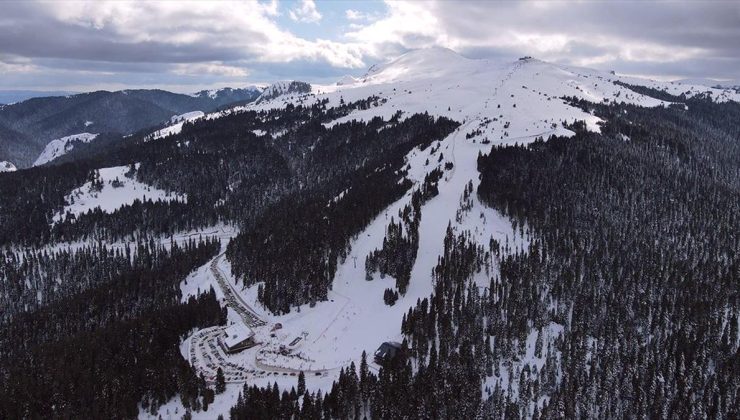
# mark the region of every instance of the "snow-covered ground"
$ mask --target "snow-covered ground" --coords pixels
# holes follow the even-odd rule
[[[64,137],[52,140],[47,144],[45,148],[38,157],[32,166],[39,166],[49,162],[67,153],[73,149],[75,142],[80,142],[89,143],[99,135],[85,132]]]
[[[381,246],[389,219],[411,201],[411,191],[379,215],[353,242],[349,257],[339,266],[328,301],[317,303],[313,308],[304,306],[286,315],[274,316],[257,302],[257,285],[247,288],[235,282],[226,258],[217,258],[215,266],[224,274],[229,284],[266,324],[255,329],[259,346],[229,356],[217,345],[221,327],[196,332],[181,345],[182,354],[199,371],[211,379],[219,366],[232,372],[229,376],[235,384],[244,381],[262,386],[277,382],[281,389],[295,386],[297,372],[305,370],[308,389],[328,391],[342,367],[347,367],[353,360],[357,366],[363,350],[370,356],[383,341],[401,341],[400,326],[402,316],[421,299],[429,297],[433,289],[431,273],[443,248],[443,239],[449,222],[458,233],[468,230],[479,243],[486,243],[492,237],[515,248],[526,248],[528,241],[512,228],[511,223],[494,210],[484,206],[472,195],[463,207],[462,192],[471,181],[475,188],[479,182],[475,162],[479,151],[486,151],[488,147],[474,139],[465,140],[464,127],[424,150],[414,149],[407,157],[410,179],[420,182],[425,174],[449,161],[455,162],[455,169],[446,172],[439,186],[440,194],[422,206],[418,257],[414,266],[408,291],[391,307],[383,303],[383,290],[396,284],[389,275],[383,280],[376,274],[372,281],[366,281],[364,263],[366,254]],[[208,263],[182,282],[183,299],[206,291],[213,287],[220,299],[226,298]],[[226,393],[217,397],[217,404],[207,413],[199,413],[194,418],[208,418],[232,406],[242,386],[230,385]],[[492,272],[479,274],[481,287],[487,286]],[[229,323],[243,322],[236,312],[229,309]],[[169,403],[163,410],[182,409],[178,402]],[[437,162],[440,152],[447,158]],[[279,323],[282,329],[272,330]]]
[[[201,111],[193,111],[171,117],[170,122],[172,124],[184,121],[191,121],[203,117],[205,114]]]
[[[7,172],[13,172],[17,170],[16,166],[12,163],[8,161],[0,161],[0,173]]]
[[[512,249],[526,249],[528,242],[526,226],[515,229],[511,222],[496,211],[481,204],[473,193],[466,201],[462,195],[470,183],[475,190],[480,181],[476,163],[479,153],[487,153],[492,145],[526,143],[553,135],[569,136],[574,134],[562,124],[584,119],[590,130],[599,131],[599,118],[569,105],[561,98],[571,96],[595,102],[625,102],[643,106],[663,106],[669,103],[639,94],[614,83],[620,81],[663,89],[675,95],[685,93],[690,96],[711,90],[714,100],[740,99],[740,95],[729,91],[636,79],[588,69],[557,65],[532,59],[506,63],[463,58],[450,50],[435,48],[411,52],[387,64],[372,67],[364,78],[328,86],[314,86],[311,94],[285,95],[206,116],[209,120],[243,109],[261,110],[284,107],[288,103],[301,101],[305,104],[328,99],[328,106],[339,106],[341,99],[348,104],[374,95],[387,100],[376,107],[356,111],[327,125],[353,120],[369,120],[377,115],[387,119],[400,110],[406,116],[426,112],[460,121],[461,126],[446,138],[423,150],[416,148],[407,155],[408,177],[418,185],[431,170],[452,163],[439,182],[439,195],[424,204],[419,229],[419,248],[407,293],[392,306],[384,305],[383,290],[396,286],[394,279],[377,275],[370,281],[365,280],[364,258],[372,251],[381,247],[389,219],[410,202],[411,191],[380,214],[352,241],[350,255],[340,263],[327,301],[294,309],[288,315],[275,316],[257,302],[257,284],[245,289],[234,281],[228,261],[219,257],[190,276],[181,286],[185,298],[213,287],[219,297],[233,303],[213,274],[216,269],[228,282],[228,286],[265,324],[254,329],[259,345],[234,355],[227,355],[217,346],[219,330],[193,333],[181,346],[182,355],[197,369],[213,372],[213,366],[235,366],[236,372],[246,372],[235,379],[262,386],[276,382],[283,389],[296,385],[291,373],[306,371],[308,389],[328,391],[341,368],[353,361],[357,364],[363,351],[371,355],[383,341],[401,341],[400,327],[402,316],[421,299],[429,297],[433,289],[431,272],[443,250],[443,240],[448,224],[457,233],[469,232],[476,242],[486,246],[492,237]],[[232,406],[241,387],[234,382],[207,413],[194,413],[194,418],[212,418]],[[540,332],[533,330],[525,342],[526,354],[513,369],[525,362],[541,368],[545,358],[534,356],[534,344]],[[497,266],[494,260],[492,265],[476,275],[474,281],[482,290],[497,273]],[[545,348],[563,329],[562,325],[552,324],[542,330]],[[507,376],[488,378],[483,387],[507,386]],[[244,318],[229,308],[229,322],[244,322]],[[163,410],[183,410],[178,401],[171,401]],[[278,323],[283,328],[272,331]]]
[[[157,139],[180,133],[185,122],[191,122],[203,117],[205,114],[201,111],[193,111],[182,114],[173,116],[170,120],[170,125],[154,132],[147,137],[150,139]]]
[[[278,81],[266,87],[261,94],[255,101],[257,103],[264,101],[274,100],[279,97],[286,95],[294,94],[298,95],[308,93],[300,91],[306,88],[311,91],[311,86],[302,82],[289,80],[287,81]]]
[[[559,65],[532,59],[505,62],[467,59],[449,50],[440,47],[410,52],[387,64],[373,66],[359,82],[345,85],[314,86],[312,98],[317,101],[329,98],[329,106],[338,106],[341,97],[347,103],[375,95],[388,100],[382,106],[355,112],[337,122],[354,119],[366,120],[378,115],[388,118],[399,110],[408,115],[419,112],[428,112],[433,115],[444,116],[461,121],[477,115],[497,120],[489,124],[487,132],[500,140],[506,131],[509,138],[549,131],[551,124],[577,119],[586,120],[595,129],[596,118],[565,103],[559,98],[573,96],[595,102],[610,101],[623,102],[646,106],[659,106],[667,103],[634,92],[613,82],[618,81],[661,89],[675,95],[685,93],[690,96],[710,91],[715,100],[740,100],[740,95],[729,89],[718,89],[616,75],[591,69]],[[266,109],[283,107],[289,98],[280,97],[250,105],[245,109]],[[311,103],[311,98],[301,97],[291,100]],[[510,127],[503,129],[507,121]]]
[[[65,197],[65,206],[62,211],[56,214],[53,220],[57,222],[62,220],[67,214],[80,215],[92,209],[99,208],[105,212],[110,213],[124,205],[131,204],[138,199],[142,201],[146,199],[168,201],[179,200],[183,201],[188,200],[186,196],[167,192],[153,187],[126,176],[129,166],[119,166],[115,167],[98,169],[99,179],[103,187],[98,191],[94,186],[94,181],[89,181],[74,190]]]

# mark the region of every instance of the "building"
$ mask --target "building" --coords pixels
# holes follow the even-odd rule
[[[253,331],[245,325],[240,323],[234,323],[224,329],[224,334],[219,338],[219,343],[224,351],[229,354],[238,352],[251,347],[256,344]]]
[[[382,364],[386,360],[393,359],[400,350],[401,348],[401,344],[397,342],[384,342],[376,351],[374,354],[374,358],[377,364]]]

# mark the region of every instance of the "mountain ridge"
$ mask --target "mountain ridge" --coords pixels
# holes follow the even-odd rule
[[[34,98],[0,108],[0,158],[11,161],[21,168],[30,166],[49,141],[87,131],[127,134],[168,121],[172,116],[198,110],[208,112],[236,103],[246,103],[255,99],[261,92],[257,87],[242,89],[227,88],[211,91],[202,91],[191,95],[175,93],[159,89],[135,89],[116,91],[97,91],[72,95]]]

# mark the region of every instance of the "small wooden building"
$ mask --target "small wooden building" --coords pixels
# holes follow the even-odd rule
[[[219,342],[225,352],[229,354],[236,353],[240,351],[251,347],[255,345],[254,334],[250,328],[243,324],[239,323],[235,323],[227,327],[224,331],[224,335],[220,338]]]
[[[374,358],[377,364],[381,364],[387,360],[393,359],[402,347],[400,343],[396,342],[383,342],[374,354]]]

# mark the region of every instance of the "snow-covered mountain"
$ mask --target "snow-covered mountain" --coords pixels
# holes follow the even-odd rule
[[[496,395],[523,414],[547,404],[564,376],[573,374],[574,356],[595,370],[622,351],[632,361],[636,342],[604,357],[602,345],[620,342],[602,325],[626,326],[631,338],[645,338],[645,346],[666,336],[642,329],[644,319],[622,311],[617,323],[590,325],[582,305],[604,305],[595,296],[622,298],[604,283],[585,293],[554,295],[582,280],[591,230],[569,226],[569,214],[595,216],[586,226],[617,223],[618,216],[599,219],[598,181],[613,179],[593,169],[627,168],[621,175],[631,185],[618,193],[631,194],[654,163],[642,157],[637,133],[630,142],[624,127],[642,123],[642,140],[666,129],[653,116],[685,116],[687,126],[700,120],[684,97],[701,96],[719,102],[740,100],[738,92],[690,83],[660,82],[546,62],[530,57],[508,62],[466,58],[446,48],[414,50],[387,63],[374,65],[360,78],[347,77],[326,87],[295,81],[278,82],[264,89],[258,99],[226,109],[191,107],[164,115],[152,134],[136,134],[118,150],[84,161],[98,169],[64,182],[68,192],[52,201],[15,200],[17,208],[49,206],[45,214],[34,207],[36,226],[47,221],[64,240],[95,241],[158,235],[183,238],[216,235],[225,240],[166,287],[179,283],[178,300],[210,296],[218,319],[186,327],[167,344],[193,367],[193,373],[214,385],[222,375],[225,390],[206,411],[191,413],[195,419],[227,414],[246,384],[290,390],[303,375],[306,389],[326,395],[351,363],[361,367],[360,354],[370,355],[369,370],[375,375],[382,365],[371,357],[380,344],[408,341],[414,353],[413,371],[427,361],[427,338],[417,330],[428,330],[455,367],[448,378],[466,380],[459,367],[476,365],[466,397],[480,392],[484,400]],[[531,188],[562,186],[577,199],[564,200],[552,193],[547,202],[515,195],[529,188],[510,188],[513,198],[557,215],[559,225],[547,235],[510,201],[496,207],[480,191],[520,168],[516,180]],[[171,417],[187,412],[180,395],[161,406],[159,400],[137,401],[141,418]],[[371,262],[386,246],[405,266],[406,285]],[[85,133],[53,140],[43,163],[68,152],[76,141],[91,141],[95,134]],[[657,176],[681,166],[669,146],[649,149],[670,163]],[[629,212],[615,203],[620,215],[652,210],[649,193],[627,196],[642,202]],[[531,148],[507,148],[490,164],[494,147],[576,136],[575,140],[554,139]],[[633,290],[660,286],[641,284],[637,257],[625,282],[637,280]],[[608,136],[593,136],[570,124],[581,120],[592,133],[608,127]],[[616,271],[595,269],[591,271],[620,285]],[[567,182],[541,176],[552,164]],[[200,91],[196,97],[221,98],[227,91]],[[63,167],[27,171],[32,175],[58,172],[63,179]],[[444,292],[444,275],[461,283]],[[474,337],[463,350],[455,348],[457,339]],[[593,104],[623,103],[644,107],[601,107]],[[486,164],[505,169],[486,178]],[[662,203],[689,197],[672,191]],[[566,238],[569,248],[556,250],[559,238]],[[181,130],[187,121],[204,130]],[[287,276],[273,267],[295,267]],[[575,106],[570,98],[588,101],[583,107]],[[642,160],[634,171],[624,162]],[[518,401],[523,386],[531,398]],[[557,260],[573,265],[538,265]],[[720,220],[731,228],[737,217]],[[661,239],[656,247],[680,242]],[[628,297],[641,304],[641,292]],[[488,306],[476,313],[480,298]],[[23,297],[34,300],[35,293],[24,291]],[[227,308],[225,320],[216,300]],[[732,165],[720,162],[719,174]],[[596,237],[595,248],[609,238]],[[41,226],[38,236],[51,237]],[[252,274],[244,265],[259,266]],[[582,185],[567,176],[575,173]],[[688,220],[691,211],[677,214]],[[618,374],[603,381],[621,380]]]
[[[354,84],[360,81],[360,79],[350,75],[346,75],[339,79],[336,83],[337,86],[350,85]]]
[[[21,168],[30,167],[49,141],[83,132],[131,134],[145,128],[157,126],[174,115],[196,110],[211,112],[222,108],[249,103],[260,95],[261,88],[254,86],[243,88],[226,88],[200,92],[188,95],[156,89],[136,89],[117,91],[99,91],[62,96],[39,97],[9,105],[0,106],[0,159],[12,161]]]
[[[77,142],[89,143],[96,138],[98,134],[84,132],[56,139],[50,141],[35,161],[33,166],[39,166],[49,162],[67,153],[72,150]]]
[[[172,116],[170,119],[170,124],[166,127],[153,132],[150,136],[151,139],[157,139],[181,132],[184,122],[191,122],[203,117],[205,114],[201,111],[192,111],[183,114]]]
[[[209,90],[203,90],[192,94],[191,96],[199,98],[207,98],[213,100],[220,99],[221,101],[225,100],[238,101],[247,98],[253,99],[260,95],[263,89],[255,85],[242,88],[233,88],[229,87]]]
[[[281,81],[272,84],[265,88],[261,95],[257,98],[256,102],[262,102],[271,100],[281,96],[292,94],[306,94],[312,91],[311,85],[305,82],[297,81]]]
[[[334,123],[355,119],[368,121],[375,116],[388,118],[399,110],[408,115],[422,111],[466,123],[466,129],[481,129],[482,135],[492,142],[508,143],[533,141],[535,137],[567,133],[560,122],[585,119],[591,129],[598,130],[598,118],[566,103],[560,98],[573,97],[595,102],[623,102],[645,106],[660,106],[668,103],[633,91],[615,82],[644,86],[665,91],[670,94],[692,96],[709,92],[716,101],[739,100],[740,94],[728,89],[720,89],[620,76],[596,70],[555,64],[531,58],[508,62],[479,59],[468,59],[446,48],[432,48],[412,51],[387,63],[372,66],[359,82],[346,85],[317,86],[312,96],[271,101],[272,92],[285,90],[286,83],[277,84],[267,89],[260,99],[246,109],[282,108],[287,103],[309,103],[329,99],[329,106],[338,106],[341,100],[351,102],[375,96],[385,100],[380,106],[354,112]]]
[[[172,124],[184,121],[192,121],[201,117],[205,115],[202,111],[193,111],[177,115],[170,118],[170,123]]]
[[[529,243],[529,237],[513,228],[510,220],[466,192],[475,191],[481,181],[476,161],[480,155],[490,151],[492,145],[522,144],[553,135],[568,137],[575,134],[563,125],[582,119],[592,131],[600,131],[600,118],[565,101],[563,97],[575,97],[595,103],[623,102],[648,107],[667,106],[671,103],[632,91],[625,84],[643,86],[689,97],[709,92],[715,101],[739,100],[740,96],[729,90],[626,77],[591,69],[560,65],[529,58],[508,62],[468,59],[448,49],[435,48],[410,52],[388,63],[372,66],[361,79],[344,79],[331,86],[317,86],[311,91],[292,91],[287,81],[270,86],[255,103],[237,109],[280,109],[291,103],[309,105],[325,100],[328,108],[372,97],[380,98],[373,106],[356,110],[325,125],[330,126],[353,120],[369,121],[378,116],[387,120],[400,111],[402,118],[424,112],[458,121],[462,125],[450,135],[425,150],[414,149],[406,157],[407,179],[418,187],[432,171],[442,171],[438,196],[421,207],[418,256],[412,270],[409,290],[392,306],[384,305],[380,297],[386,288],[394,288],[394,279],[375,275],[371,281],[360,281],[367,275],[362,263],[370,252],[382,247],[390,217],[411,204],[413,188],[374,219],[352,242],[347,256],[339,264],[328,299],[310,307],[302,307],[298,314],[276,315],[265,309],[257,299],[259,285],[243,289],[235,287],[237,280],[230,276],[231,266],[223,259],[216,259],[211,267],[198,272],[182,284],[183,298],[211,287],[222,292],[232,303],[240,300],[266,324],[254,328],[262,344],[238,354],[226,356],[226,362],[258,371],[249,382],[262,386],[276,381],[268,372],[316,372],[317,378],[311,380],[310,386],[328,391],[340,368],[354,361],[364,351],[371,354],[382,341],[403,341],[398,327],[410,308],[434,292],[428,275],[439,262],[448,225],[456,235],[467,231],[479,245],[494,240],[524,251]],[[199,372],[210,372],[207,362],[216,359],[205,344],[219,335],[219,330],[207,329],[192,335],[180,350]],[[545,356],[535,356],[534,346],[539,333],[546,346],[551,346],[565,325],[552,323],[527,336],[525,358],[512,362],[511,368],[517,370],[526,365],[543,369]],[[485,386],[506,388],[506,379],[488,377]],[[480,288],[487,288],[490,272],[474,278]],[[293,381],[277,379],[281,387],[289,388]],[[282,330],[271,334],[268,328],[280,324]],[[284,356],[284,348],[299,356]],[[218,119],[224,112],[207,116]],[[232,322],[243,322],[234,315]],[[227,372],[240,373],[227,367]]]

